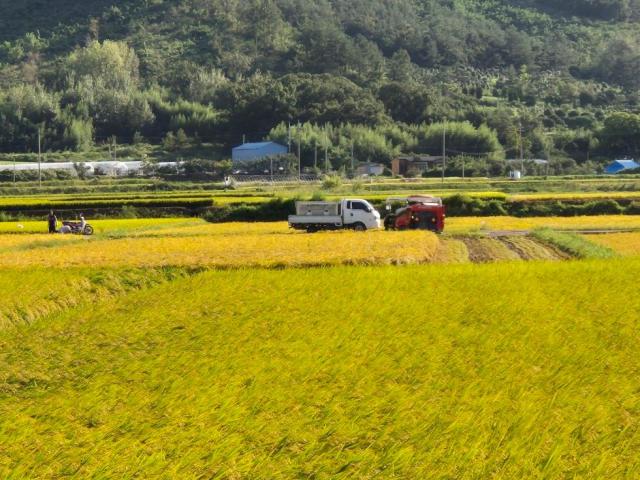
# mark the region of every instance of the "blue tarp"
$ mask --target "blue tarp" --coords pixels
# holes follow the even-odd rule
[[[605,174],[614,174],[619,173],[623,171],[636,169],[640,168],[640,164],[637,163],[633,160],[616,160],[605,168]]]

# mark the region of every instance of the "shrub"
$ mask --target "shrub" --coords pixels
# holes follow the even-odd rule
[[[586,215],[592,215],[615,214],[622,214],[625,210],[617,201],[613,200],[601,200],[584,204],[582,209],[582,213]]]
[[[214,223],[234,221],[282,221],[287,219],[288,215],[292,214],[295,210],[295,203],[296,199],[288,199],[278,198],[264,203],[217,207],[208,210],[203,217],[207,221]]]
[[[126,205],[122,207],[120,216],[123,218],[138,218],[138,211],[136,207],[131,205]]]
[[[330,175],[332,176],[327,176],[323,179],[322,186],[323,189],[328,190],[339,188],[342,184],[342,179],[340,176],[336,175]]]

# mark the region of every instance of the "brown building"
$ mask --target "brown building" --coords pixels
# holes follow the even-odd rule
[[[442,156],[418,155],[407,155],[398,157],[392,160],[392,174],[398,176],[413,176],[422,174],[426,170],[436,167],[442,163]]]

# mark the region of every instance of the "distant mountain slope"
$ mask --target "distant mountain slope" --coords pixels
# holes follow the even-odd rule
[[[55,30],[73,32],[75,26],[79,24],[86,26],[91,17],[99,17],[106,9],[112,5],[126,4],[128,2],[108,0],[87,0],[83,1],[65,0],[50,1],[46,0],[24,0],[20,1],[0,0],[0,39],[5,40],[14,40],[29,32],[38,32],[45,37],[49,35]]]
[[[378,50],[389,59],[398,50],[406,50],[414,63],[422,67],[465,65],[484,68],[531,64],[545,69],[579,65],[603,51],[607,40],[616,35],[629,35],[637,40],[637,24],[633,23],[640,14],[640,0],[511,0],[244,0],[105,0],[69,1],[24,0],[20,2],[0,0],[0,39],[11,42],[18,41],[31,31],[46,41],[48,51],[54,55],[82,44],[90,37],[125,39],[157,61],[157,56],[170,58],[174,55],[244,73],[258,69],[282,72],[329,70],[316,63],[329,60],[349,62],[348,51],[351,46],[356,58],[365,50]],[[330,58],[325,58],[313,49],[324,49]],[[613,25],[612,20],[624,20]]]
[[[35,125],[47,125],[51,149],[86,148],[115,136],[126,142],[142,138],[174,150],[177,136],[227,144],[247,133],[259,139],[281,122],[298,121],[334,125],[344,123],[381,127],[380,146],[387,136],[395,138],[393,148],[410,149],[418,145],[415,125],[443,120],[467,121],[477,128],[484,124],[495,130],[502,145],[514,149],[523,146],[514,126],[516,121],[526,125],[526,151],[538,157],[553,149],[580,161],[591,158],[593,148],[630,155],[638,149],[631,142],[600,135],[609,114],[618,111],[636,113],[640,108],[640,0],[83,0],[21,0],[0,0],[0,151],[23,151],[32,147]]]

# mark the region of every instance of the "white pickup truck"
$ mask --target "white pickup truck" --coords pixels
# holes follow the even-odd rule
[[[296,214],[289,216],[288,221],[291,228],[305,230],[310,233],[322,230],[352,229],[358,231],[364,231],[370,229],[377,229],[381,227],[380,214],[368,201],[360,199],[344,199],[338,202],[310,201],[302,201],[296,202]]]

